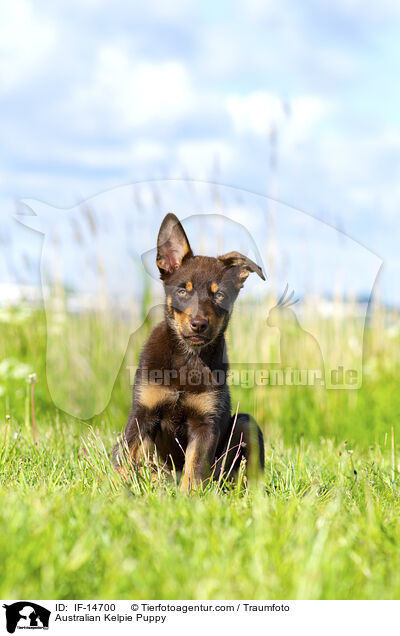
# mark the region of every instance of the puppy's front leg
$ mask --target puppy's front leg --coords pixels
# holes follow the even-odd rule
[[[209,471],[215,452],[218,440],[218,435],[212,423],[201,423],[188,421],[188,426],[189,430],[188,443],[185,454],[185,464],[180,488],[181,492],[189,493],[195,484],[199,484]]]
[[[113,450],[113,457],[114,465],[117,471],[121,472],[123,464],[123,456],[128,456],[128,461],[130,460],[136,466],[141,464],[143,460],[148,461],[154,453],[154,441],[155,431],[157,423],[149,410],[143,407],[139,407],[131,412],[123,437],[115,446]]]

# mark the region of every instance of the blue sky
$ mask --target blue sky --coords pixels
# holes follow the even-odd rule
[[[400,4],[392,0],[375,3],[356,0],[281,1],[241,0],[230,2],[128,2],[93,0],[47,1],[15,0],[0,5],[0,55],[1,97],[0,194],[2,254],[0,258],[0,279],[18,278],[18,263],[27,249],[35,263],[39,243],[33,239],[31,245],[12,219],[16,200],[33,197],[60,207],[69,207],[104,190],[140,180],[166,178],[216,179],[229,185],[269,195],[340,228],[380,256],[384,263],[380,281],[386,299],[398,302],[400,259],[398,247],[400,190],[400,93],[399,70],[400,48]],[[270,169],[270,128],[277,130],[277,170],[273,176]]]

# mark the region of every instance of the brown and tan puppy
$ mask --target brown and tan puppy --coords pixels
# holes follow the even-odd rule
[[[158,457],[183,471],[181,489],[186,492],[211,473],[218,478],[222,470],[237,469],[243,456],[248,462],[253,452],[264,469],[264,449],[262,433],[252,417],[243,413],[232,417],[229,389],[226,380],[228,370],[224,334],[237,296],[250,272],[255,272],[264,280],[263,272],[258,265],[238,252],[233,252],[217,257],[194,256],[183,228],[175,215],[169,214],[164,218],[159,232],[157,246],[157,265],[164,285],[166,298],[164,320],[153,329],[143,349],[135,379],[132,408],[122,440],[114,447],[113,456],[116,469],[121,466],[121,454],[127,451],[134,463],[138,462],[156,446]]]

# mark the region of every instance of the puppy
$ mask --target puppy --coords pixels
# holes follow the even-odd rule
[[[113,450],[114,466],[121,471],[121,455],[127,451],[130,461],[137,465],[156,448],[158,457],[183,472],[180,490],[188,492],[210,474],[216,477],[237,470],[243,457],[263,471],[264,465],[264,446],[262,432],[252,417],[245,413],[232,417],[230,395],[227,380],[228,365],[224,335],[238,294],[249,274],[253,271],[265,281],[262,270],[257,264],[238,252],[231,252],[218,257],[194,256],[183,227],[174,214],[168,214],[161,224],[157,244],[157,264],[165,291],[165,319],[153,329],[142,351],[134,383],[132,408],[124,434]]]

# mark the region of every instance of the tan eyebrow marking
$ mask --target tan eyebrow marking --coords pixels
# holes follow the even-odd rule
[[[214,281],[211,285],[211,289],[212,293],[216,293],[218,291],[219,287],[217,283],[215,282]]]
[[[193,285],[191,281],[188,281],[185,286],[187,292],[188,291],[192,291],[193,287]]]

